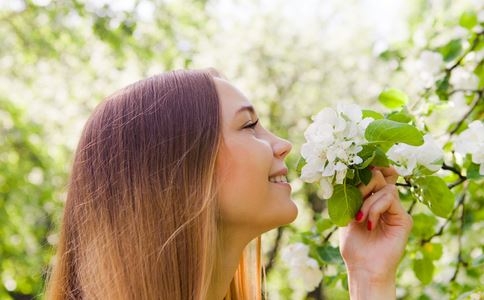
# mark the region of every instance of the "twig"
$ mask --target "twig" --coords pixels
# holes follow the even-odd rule
[[[453,209],[449,216],[436,233],[429,237],[421,240],[421,245],[423,245],[429,242],[434,238],[442,235],[445,228],[448,224],[457,210],[461,205],[463,205],[465,198],[465,191],[464,191],[459,199],[458,203],[457,204]]]
[[[336,226],[324,237],[323,242],[324,243],[326,243],[329,239],[334,233],[335,232],[337,231],[338,227]]]
[[[461,178],[460,178],[456,181],[450,184],[448,184],[448,188],[451,189],[465,182],[468,179],[465,177]]]
[[[471,46],[467,49],[466,50],[453,65],[446,69],[446,73],[448,74],[460,64],[465,57],[466,56],[478,46],[480,37],[484,34],[484,31],[480,31],[482,32],[477,33],[475,38]]]
[[[446,165],[448,164],[443,164],[442,167],[442,169],[450,171],[459,176],[460,179],[466,179],[466,177],[462,175],[460,171],[454,167],[452,166]]]
[[[454,282],[456,279],[461,265],[466,266],[467,266],[467,264],[462,258],[462,235],[464,228],[465,207],[463,200],[461,203],[460,201],[460,206],[462,207],[461,211],[460,222],[460,226],[458,234],[458,252],[457,263],[456,268],[453,275],[450,280],[450,282]]]
[[[443,163],[442,168],[444,170],[446,170],[450,171],[458,176],[459,178],[458,180],[452,183],[448,184],[448,188],[451,189],[463,183],[467,180],[467,177],[461,174],[461,172],[457,169],[455,167],[444,164]]]
[[[407,211],[408,214],[411,214],[416,204],[417,200],[413,200],[413,201]]]
[[[478,93],[482,92],[482,90],[466,89],[456,89],[451,91],[447,94],[449,95],[453,95],[452,94],[460,92],[467,93]]]
[[[480,90],[477,92],[477,96],[474,101],[471,105],[470,109],[467,112],[459,121],[454,128],[450,133],[450,136],[454,135],[463,123],[469,116],[477,106],[479,103],[479,101],[483,99],[484,90]]]

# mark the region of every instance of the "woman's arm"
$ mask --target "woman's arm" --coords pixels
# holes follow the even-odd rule
[[[340,250],[348,272],[348,280],[351,299],[395,299],[395,276],[398,265],[403,253],[412,225],[412,220],[401,204],[395,183],[398,176],[393,168],[374,168],[372,179],[368,185],[363,185],[359,187],[365,199],[360,211],[355,217],[354,221],[340,231]]]
[[[387,278],[381,278],[373,277],[373,274],[361,269],[352,271],[348,270],[348,280],[350,295],[351,299],[362,299],[383,300],[396,299],[395,274],[388,274]]]

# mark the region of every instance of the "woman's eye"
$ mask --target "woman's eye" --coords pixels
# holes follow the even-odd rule
[[[252,122],[248,124],[245,127],[244,125],[244,129],[254,129],[258,123],[259,122],[258,118],[255,122]]]

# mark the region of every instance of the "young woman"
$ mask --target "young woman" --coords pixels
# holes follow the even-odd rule
[[[260,235],[268,230],[292,222],[298,213],[290,197],[291,188],[286,179],[287,169],[283,161],[291,149],[291,144],[267,131],[260,123],[254,108],[242,93],[211,69],[204,71],[176,71],[154,76],[131,85],[110,96],[96,108],[86,124],[75,155],[56,258],[46,293],[48,299],[261,299],[261,270]],[[411,219],[400,204],[395,187],[396,175],[392,169],[374,169],[372,182],[360,188],[366,199],[354,222],[341,230],[341,249],[348,271],[352,299],[390,299],[395,297],[395,272],[411,227]]]

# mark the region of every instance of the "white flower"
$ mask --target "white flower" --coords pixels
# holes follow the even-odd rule
[[[430,81],[436,80],[433,77],[441,71],[444,65],[444,61],[442,56],[440,53],[431,51],[423,51],[420,56],[419,61],[418,61],[421,73],[419,73],[420,77],[425,80]]]
[[[460,66],[452,70],[451,77],[450,76],[449,83],[455,88],[453,89],[473,90],[477,88],[479,83],[479,78],[472,72]]]
[[[362,112],[359,106],[352,104],[339,103],[336,109],[328,108],[324,109],[316,115],[304,134],[307,142],[301,146],[301,154],[307,164],[302,168],[301,175],[302,180],[310,183],[319,181],[322,192],[323,198],[328,199],[333,195],[333,183],[338,184],[342,184],[345,178],[349,166],[360,164],[363,160],[357,155],[362,149],[362,144],[367,143],[364,135],[365,129],[373,119],[369,118],[362,119]]]
[[[418,166],[423,166],[429,170],[434,172],[440,169],[442,165],[444,154],[443,150],[439,147],[430,134],[426,134],[424,137],[424,143],[420,146],[413,146],[405,144],[396,144],[389,149],[387,153],[387,157],[396,163],[395,168],[400,175],[405,176],[411,175]]]
[[[281,255],[282,259],[289,268],[289,277],[291,285],[295,287],[303,287],[305,291],[309,292],[314,290],[318,286],[322,279],[322,273],[319,268],[317,261],[309,256],[309,247],[302,243],[294,243],[296,244],[291,244],[281,250]]]
[[[408,74],[415,74],[415,84],[420,88],[426,88],[431,86],[435,83],[436,79],[436,75],[438,75],[444,67],[444,61],[442,56],[440,53],[431,51],[423,51],[420,55],[417,60],[408,59],[404,61],[404,68]]]
[[[484,176],[484,122],[477,120],[469,124],[468,129],[464,130],[454,141],[455,151],[462,155],[471,154],[472,158],[472,162],[480,165],[479,173]]]

